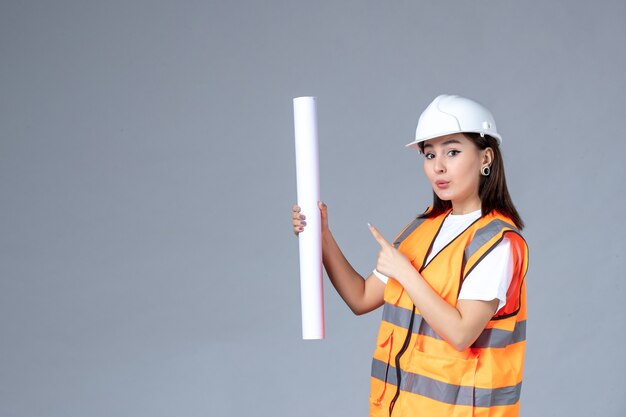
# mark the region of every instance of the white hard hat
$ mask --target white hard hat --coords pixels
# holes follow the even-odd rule
[[[470,99],[455,95],[438,95],[420,116],[416,130],[415,140],[405,146],[419,149],[418,144],[426,140],[454,133],[468,132],[477,133],[494,137],[500,146],[502,141],[501,136],[497,131],[495,121],[490,111],[480,104]]]

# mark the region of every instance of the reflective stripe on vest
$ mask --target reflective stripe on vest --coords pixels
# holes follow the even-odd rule
[[[448,404],[465,405],[480,407],[502,406],[515,404],[520,400],[522,382],[512,386],[490,389],[450,384],[431,378],[401,370],[402,380],[401,387],[402,391],[410,392],[416,394]],[[385,380],[387,365],[384,361],[373,360],[371,376],[380,380]],[[397,386],[395,367],[389,366],[388,384]]]
[[[506,227],[519,233],[518,229],[514,226],[502,220],[497,219],[490,222],[476,231],[470,243],[466,248],[464,254],[466,261],[473,255],[486,243],[495,236],[500,233],[502,229]]]
[[[393,246],[397,249],[399,246],[406,238],[408,236],[420,225],[426,220],[418,217],[409,224],[400,234],[393,242]]]
[[[515,328],[511,331],[494,328],[485,328],[471,347],[474,348],[504,348],[509,345],[526,340],[526,320],[515,322]],[[408,329],[412,311],[385,302],[383,310],[383,315],[382,320],[388,322],[404,329]],[[416,313],[412,329],[413,333],[434,338],[439,340],[443,340],[418,313]]]

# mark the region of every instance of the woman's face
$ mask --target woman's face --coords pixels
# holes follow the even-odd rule
[[[424,171],[439,199],[451,201],[455,211],[468,212],[465,210],[476,210],[481,207],[478,193],[481,168],[485,165],[490,165],[493,157],[493,152],[490,148],[480,151],[474,143],[461,133],[457,133],[428,140],[424,142]]]

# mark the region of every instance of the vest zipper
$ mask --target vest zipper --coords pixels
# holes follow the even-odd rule
[[[414,321],[416,307],[413,303],[413,306],[410,321],[408,328],[407,335],[402,346],[395,359],[397,382],[396,392],[389,406],[389,416],[391,417],[395,403],[400,395],[401,377],[400,359],[407,349],[410,343]],[[449,245],[480,219],[475,221],[458,235],[435,255],[427,265],[426,261],[433,248],[434,243],[442,228],[446,218],[452,211],[451,209],[444,217],[435,234],[435,235],[431,241],[421,266],[418,272],[421,273],[433,260],[436,257]],[[400,301],[401,294],[396,303]],[[404,292],[404,287],[401,291]]]

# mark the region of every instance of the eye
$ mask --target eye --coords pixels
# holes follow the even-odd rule
[[[448,156],[452,156],[453,157],[459,154],[461,152],[457,150],[451,150],[447,152]]]
[[[435,155],[433,153],[429,152],[424,154],[425,159],[433,159]]]

